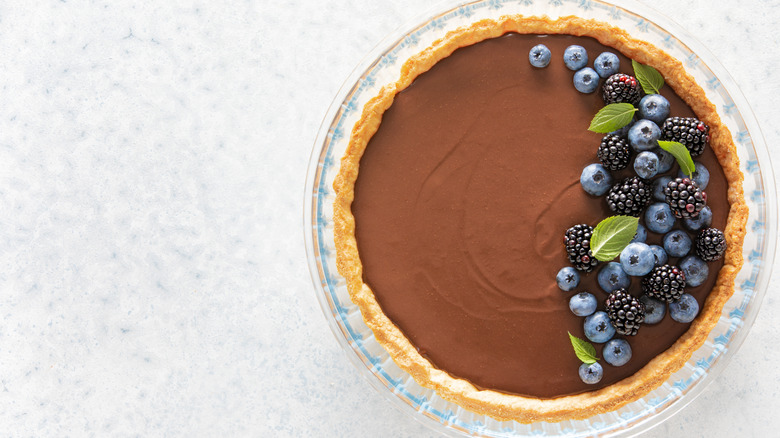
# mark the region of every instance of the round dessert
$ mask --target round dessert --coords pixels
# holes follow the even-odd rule
[[[422,384],[472,411],[524,422],[581,418],[614,409],[646,394],[679,368],[703,341],[733,290],[734,276],[741,265],[741,244],[747,212],[741,194],[741,176],[730,136],[699,87],[686,75],[678,61],[606,24],[569,17],[553,21],[543,18],[507,17],[500,21],[483,21],[453,33],[406,63],[401,80],[388,86],[368,104],[355,128],[335,186],[338,195],[334,208],[339,269],[368,326],[398,364]],[[701,304],[699,316],[691,323],[681,323],[668,316],[653,324],[644,324],[634,335],[617,335],[630,343],[630,357],[603,363],[600,381],[580,376],[581,359],[575,354],[568,333],[584,339],[587,335],[582,318],[570,311],[570,297],[586,290],[597,297],[601,311],[609,294],[598,281],[604,262],[591,272],[580,272],[578,286],[564,292],[556,281],[556,273],[570,264],[562,239],[565,231],[576,224],[594,225],[614,213],[605,197],[586,193],[580,180],[582,169],[599,161],[597,151],[604,135],[587,131],[590,121],[604,105],[601,93],[577,86],[564,54],[570,46],[578,46],[594,59],[603,52],[616,53],[622,75],[635,75],[631,59],[656,68],[669,84],[661,90],[675,118],[698,118],[709,126],[709,145],[695,159],[709,170],[707,205],[712,213],[711,227],[725,231],[726,255],[708,264],[710,275],[684,292]],[[529,51],[541,44],[550,49],[551,59],[542,67],[529,62]],[[642,293],[642,277],[632,277],[625,293],[638,298]],[[616,183],[633,175],[634,168],[610,171]],[[612,358],[616,352],[596,343],[596,356]],[[662,234],[649,233],[646,245],[663,245]],[[683,229],[683,220],[677,219],[674,230]]]

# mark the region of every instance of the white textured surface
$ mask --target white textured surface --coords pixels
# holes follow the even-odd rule
[[[312,142],[330,101],[351,70],[385,35],[424,10],[415,0],[265,2],[216,2],[5,1],[0,4],[0,329],[0,435],[16,436],[430,436],[434,434],[388,403],[359,376],[330,332],[315,297],[306,264],[301,224],[303,184]],[[646,436],[773,436],[780,428],[777,409],[780,359],[777,297],[780,276],[777,269],[752,333],[725,372],[687,408]],[[716,55],[740,85],[760,121],[776,164],[780,163],[777,97],[780,93],[778,38],[774,28],[780,17],[779,1],[703,1],[654,0],[651,5],[687,28]]]

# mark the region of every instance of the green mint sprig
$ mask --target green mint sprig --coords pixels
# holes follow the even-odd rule
[[[591,364],[597,362],[596,351],[594,346],[590,343],[574,336],[569,332],[567,332],[576,355],[583,363],[587,364]]]
[[[681,143],[674,141],[669,141],[659,140],[658,143],[661,148],[674,156],[682,172],[691,179],[695,169],[695,165],[689,151],[686,146]]]
[[[646,94],[658,94],[665,82],[663,76],[654,68],[650,66],[644,65],[632,60],[632,65],[637,79]]]
[[[629,124],[637,110],[631,103],[612,103],[599,110],[590,123],[588,130],[598,133],[608,133],[619,129]]]
[[[590,249],[593,256],[600,261],[605,262],[610,261],[617,257],[621,252],[630,242],[634,237],[638,228],[638,217],[619,215],[609,217],[603,220],[595,227],[590,240]]]

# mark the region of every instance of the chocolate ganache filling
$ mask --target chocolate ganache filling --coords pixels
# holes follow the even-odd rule
[[[658,325],[643,325],[636,336],[628,338],[634,354],[628,364],[616,368],[603,361],[604,377],[597,385],[586,385],[578,376],[579,359],[575,355],[566,331],[584,339],[583,318],[572,315],[567,302],[574,293],[585,290],[597,295],[600,310],[607,295],[597,284],[596,273],[584,274],[578,289],[563,293],[554,282],[557,271],[568,264],[563,245],[564,230],[580,222],[594,225],[612,214],[603,198],[587,195],[578,182],[582,168],[598,160],[596,153],[602,135],[587,131],[591,118],[604,105],[599,92],[581,95],[572,85],[573,73],[563,65],[563,51],[571,43],[585,46],[591,59],[606,50],[620,55],[621,72],[633,74],[630,60],[591,38],[510,34],[456,50],[398,94],[361,158],[352,209],[364,278],[385,313],[433,365],[480,388],[543,398],[574,394],[605,387],[635,373],[657,355],[670,347],[689,327],[665,317]],[[723,229],[728,211],[726,180],[714,154],[709,148],[697,159],[710,170],[710,183],[706,189],[715,227]],[[553,55],[549,67],[537,70],[528,63],[529,49],[540,42],[550,47]],[[723,261],[709,263],[710,275],[704,285],[687,289],[701,304],[714,284]],[[671,116],[691,117],[695,115],[667,85],[660,92],[671,102]],[[635,297],[641,296],[641,278],[633,278],[629,290]],[[648,244],[659,243],[662,236],[649,233]],[[595,345],[601,358],[601,345]]]

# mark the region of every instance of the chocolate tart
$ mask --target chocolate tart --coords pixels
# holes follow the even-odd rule
[[[742,265],[742,247],[748,213],[743,194],[739,162],[730,132],[721,122],[715,108],[678,60],[606,23],[572,17],[559,18],[510,16],[478,22],[450,33],[404,63],[398,81],[387,85],[365,107],[355,126],[335,181],[334,228],[338,268],[368,327],[398,365],[422,385],[472,412],[525,423],[579,419],[614,410],[647,394],[678,370],[704,342],[734,290],[734,280]],[[579,185],[580,169],[593,161],[601,135],[587,132],[588,121],[603,104],[599,96],[578,94],[560,57],[568,44],[583,44],[592,58],[605,49],[620,54],[622,72],[632,73],[630,59],[659,70],[667,85],[662,92],[672,103],[672,116],[695,116],[710,126],[710,145],[700,159],[712,173],[708,191],[714,226],[724,230],[728,248],[722,260],[711,266],[707,283],[689,291],[702,305],[695,321],[684,325],[666,319],[658,325],[643,327],[632,344],[633,359],[622,367],[605,367],[605,377],[597,386],[584,385],[577,375],[578,361],[565,332],[582,337],[582,320],[568,312],[568,297],[555,286],[555,272],[567,264],[561,240],[564,229],[580,222],[594,225],[609,213],[603,200],[585,194]],[[528,49],[541,41],[552,48],[554,60],[548,68],[534,70],[528,63]],[[604,298],[591,273],[579,287]]]

